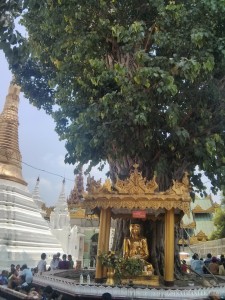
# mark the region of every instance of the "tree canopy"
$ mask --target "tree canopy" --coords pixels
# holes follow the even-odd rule
[[[1,41],[0,46],[5,52],[16,79],[28,99],[39,108],[44,108],[56,121],[56,129],[61,139],[65,139],[67,151],[66,162],[83,164],[91,161],[91,166],[105,160],[112,161],[130,160],[140,162],[144,175],[149,179],[155,171],[160,179],[167,178],[162,189],[167,188],[173,178],[180,179],[185,171],[189,172],[192,185],[200,191],[205,190],[200,171],[204,171],[212,183],[212,189],[214,193],[220,188],[225,190],[225,132],[225,0],[179,0],[175,1],[157,0],[97,0],[40,0],[10,1],[4,0],[0,8],[12,21],[14,16],[19,16],[28,33],[28,38],[22,38],[13,28],[12,23],[3,18],[4,26],[0,31]],[[11,7],[7,6],[9,2],[15,4]],[[199,173],[194,172],[198,165]]]
[[[216,239],[220,239],[225,238],[225,210],[224,205],[221,207],[217,208],[214,218],[214,224],[216,228],[216,230],[212,233],[211,238],[212,240]]]

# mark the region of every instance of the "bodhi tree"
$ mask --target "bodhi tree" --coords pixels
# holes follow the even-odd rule
[[[160,192],[170,188],[172,179],[181,180],[185,171],[189,173],[192,192],[205,193],[206,188],[202,179],[203,171],[211,182],[214,194],[220,189],[224,190],[225,174],[225,96],[225,0],[178,1],[148,0],[141,1],[133,0],[100,0],[96,1],[84,0],[25,0],[14,10],[21,12],[20,19],[28,33],[28,38],[23,38],[15,33],[10,22],[8,25],[3,17],[4,28],[1,32],[1,47],[5,52],[17,83],[19,83],[30,102],[52,115],[56,122],[56,129],[61,139],[66,139],[66,148],[68,152],[65,159],[67,163],[83,165],[89,161],[91,167],[107,160],[110,167],[110,177],[114,181],[117,175],[122,179],[127,177],[134,163],[138,163],[144,177],[149,180],[156,174]],[[158,238],[155,249],[151,249],[152,257],[158,273],[162,272],[162,267],[156,260],[156,252],[163,254],[162,223],[152,223],[151,234]],[[6,5],[9,1],[5,1],[0,8],[12,18],[14,11]],[[117,249],[121,246],[121,238],[118,239]]]
[[[212,232],[212,234],[210,238],[212,240],[216,239],[220,239],[225,238],[225,200],[224,196],[221,200],[221,206],[216,209],[215,214],[213,219],[214,223],[216,229]]]

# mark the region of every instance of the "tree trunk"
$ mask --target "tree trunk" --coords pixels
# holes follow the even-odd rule
[[[164,274],[164,256],[165,226],[164,217],[156,221],[148,220],[142,222],[143,236],[147,238],[149,251],[150,254],[149,261],[153,265],[156,275],[163,276]],[[110,176],[113,183],[115,183],[117,177],[123,180],[129,177],[131,171],[135,161],[131,159],[126,157],[123,161],[115,161],[109,160],[110,170]],[[123,241],[125,237],[129,237],[129,226],[131,220],[123,219],[118,219],[117,222],[114,239],[113,246],[113,250],[120,252],[122,252]],[[180,273],[179,248],[178,243],[179,224],[176,224],[175,229],[175,276],[179,277]],[[165,175],[159,177],[157,181],[159,186],[159,190],[168,190],[171,180]],[[153,178],[153,171],[145,168],[140,160],[139,163],[139,170],[142,170],[145,175],[142,176],[145,177],[149,180]],[[152,176],[149,178],[150,174]]]

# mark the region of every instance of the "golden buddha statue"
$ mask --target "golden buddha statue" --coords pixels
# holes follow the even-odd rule
[[[147,243],[147,239],[141,236],[141,225],[139,224],[131,224],[130,227],[130,237],[124,239],[123,250],[123,254],[124,258],[129,258],[140,259],[144,261],[145,265],[143,272],[143,274],[148,275],[152,275],[154,271],[153,267],[150,263],[145,260],[147,260],[149,256],[149,252]]]

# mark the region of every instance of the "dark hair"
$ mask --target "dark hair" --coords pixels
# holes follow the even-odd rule
[[[207,258],[212,258],[212,254],[210,253],[208,253],[207,256]]]
[[[52,287],[49,285],[45,287],[43,291],[44,293],[51,294],[53,291]]]
[[[41,255],[41,259],[45,259],[47,255],[45,254],[47,253],[42,253]]]
[[[217,258],[215,257],[216,256],[212,257],[212,262],[215,263],[217,262]]]
[[[21,270],[27,269],[27,264],[23,264],[25,265],[22,265]]]
[[[107,300],[111,300],[112,298],[111,294],[109,293],[103,293],[102,295],[102,299]]]
[[[64,259],[65,258],[66,260],[67,257],[66,253],[65,255],[64,253],[62,257]]]

